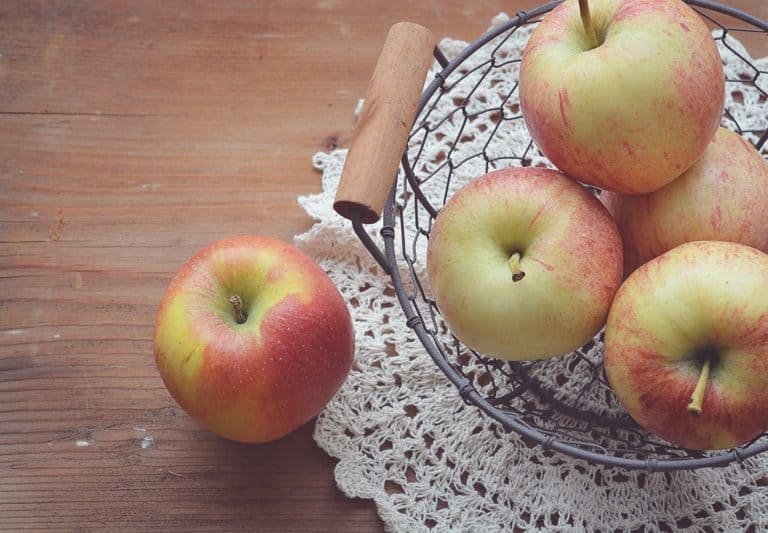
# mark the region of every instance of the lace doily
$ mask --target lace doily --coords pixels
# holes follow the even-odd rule
[[[347,150],[316,154],[312,162],[322,173],[322,193],[299,198],[300,203],[317,224],[294,241],[317,260],[333,279],[350,305],[356,329],[356,362],[345,384],[317,420],[314,437],[319,446],[339,460],[335,472],[337,484],[347,496],[374,500],[387,531],[410,531],[616,530],[670,530],[678,528],[724,530],[768,529],[768,453],[722,468],[658,473],[608,468],[548,451],[510,432],[461,400],[456,389],[439,370],[408,326],[389,280],[355,236],[349,223],[331,209]],[[451,118],[457,104],[455,97],[436,100],[434,113],[447,119],[441,124],[447,131],[408,148],[421,154],[422,170],[439,178],[447,157],[461,162],[461,149],[477,150],[473,143],[485,130],[498,126],[498,117],[484,116],[468,124]],[[728,90],[724,125],[757,133],[768,127],[765,91],[768,74],[760,82]],[[718,41],[728,80],[753,79],[756,73],[745,66],[744,57],[762,72],[768,71],[768,58],[753,60],[734,37]],[[506,129],[495,137],[500,145],[512,146],[528,164],[550,165],[531,145],[522,121],[509,120]],[[488,158],[475,158],[452,170],[450,191],[486,171],[489,158],[491,167],[514,164],[507,160],[493,161],[495,146],[484,146]],[[485,83],[471,94],[474,101],[493,102],[516,77],[517,63],[509,62],[510,76],[497,69],[498,82]],[[497,54],[519,58],[531,29],[524,26],[500,43]],[[468,43],[445,38],[439,46],[448,57],[456,56]],[[571,369],[563,357],[544,369],[554,379]],[[468,60],[462,75],[470,81],[483,57]],[[597,409],[617,409],[603,398],[586,398]],[[520,112],[517,101],[501,102],[513,114]],[[404,216],[405,232],[414,232],[414,221]],[[461,135],[462,147],[450,145],[453,134]],[[377,224],[369,232],[381,247]],[[509,19],[500,13],[493,26]],[[599,345],[586,356],[599,357]],[[439,194],[425,186],[426,194]],[[414,249],[426,244],[417,240]]]

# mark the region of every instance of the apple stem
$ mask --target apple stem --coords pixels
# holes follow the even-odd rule
[[[246,317],[242,310],[242,300],[239,295],[235,294],[230,297],[229,301],[233,308],[235,313],[235,319],[238,324],[242,324],[246,321]]]
[[[691,396],[691,403],[687,406],[687,410],[694,415],[699,416],[702,414],[702,407],[705,391],[708,383],[710,372],[711,362],[711,358],[705,358],[698,381]]]
[[[589,8],[589,4],[588,0],[579,0],[579,7],[581,19],[587,36],[590,42],[592,48],[596,48],[599,44],[598,40],[592,20]]]
[[[512,272],[512,278],[513,282],[520,281],[525,276],[525,272],[520,269],[519,264],[522,255],[518,252],[512,254],[509,260],[509,264]]]

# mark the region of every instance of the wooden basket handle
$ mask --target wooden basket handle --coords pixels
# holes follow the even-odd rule
[[[378,221],[397,172],[415,116],[428,69],[432,62],[435,43],[434,35],[425,27],[413,23],[399,22],[391,27],[369,83],[360,117],[355,129],[334,202],[334,209],[341,215],[349,219],[357,212],[362,222],[368,224]]]

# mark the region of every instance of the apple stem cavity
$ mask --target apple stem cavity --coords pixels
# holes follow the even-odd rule
[[[585,31],[590,45],[590,49],[598,47],[600,43],[592,20],[589,8],[589,0],[579,0],[579,9],[582,22]]]
[[[520,252],[514,252],[510,258],[509,261],[510,268],[512,272],[512,278],[513,282],[517,282],[523,279],[526,273],[520,269],[519,264],[521,257]]]
[[[235,315],[235,319],[238,324],[243,324],[247,318],[242,309],[242,300],[239,295],[235,294],[230,297],[229,301],[234,311]]]
[[[708,384],[711,366],[711,358],[706,358],[703,363],[698,381],[691,396],[691,401],[687,408],[688,412],[696,416],[700,416],[702,413],[702,406],[705,392]]]

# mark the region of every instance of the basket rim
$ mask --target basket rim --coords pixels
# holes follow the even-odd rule
[[[461,397],[467,405],[473,405],[498,422],[508,431],[513,431],[532,440],[546,449],[556,451],[575,458],[610,467],[658,472],[729,466],[734,462],[742,463],[747,459],[768,450],[768,439],[744,446],[721,451],[714,455],[693,458],[643,459],[627,458],[608,453],[599,453],[564,442],[529,426],[517,416],[504,411],[491,404],[475,388],[470,381],[451,365],[442,354],[426,329],[407,293],[398,268],[393,267],[388,270],[395,292],[406,317],[406,325],[414,331],[436,365],[458,390]],[[442,86],[449,75],[463,62],[480,48],[503,33],[525,24],[531,19],[549,12],[565,0],[555,0],[530,10],[518,12],[506,22],[488,31],[467,46],[441,69],[423,92],[414,117],[419,117],[432,96]],[[399,181],[395,179],[384,208],[381,233],[386,261],[390,265],[397,265],[395,237],[395,196]],[[768,23],[741,10],[709,0],[683,0],[686,4],[706,9],[736,18],[768,32]],[[402,167],[410,168],[406,149],[402,158]],[[632,449],[625,453],[633,453]]]

